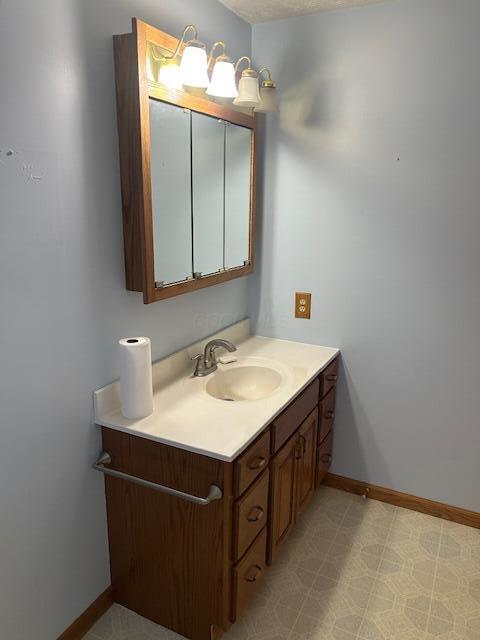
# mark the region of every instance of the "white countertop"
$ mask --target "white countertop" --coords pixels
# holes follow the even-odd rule
[[[154,396],[154,412],[143,420],[129,420],[122,415],[120,407],[120,386],[118,381],[94,392],[95,418],[96,424],[229,462],[236,458],[277,415],[338,355],[339,349],[250,335],[250,322],[245,320],[153,364]],[[202,350],[204,344],[214,337],[230,339],[237,347],[235,354],[226,354],[236,358],[237,362],[219,365],[219,371],[247,364],[266,366],[275,362],[275,368],[282,373],[282,384],[272,395],[260,400],[228,402],[214,398],[205,391],[206,384],[215,373],[203,378],[192,378],[193,366],[190,357]]]

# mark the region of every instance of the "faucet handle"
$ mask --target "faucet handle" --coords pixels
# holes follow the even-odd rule
[[[195,370],[193,376],[198,376],[200,371],[204,368],[204,361],[203,354],[199,354],[201,353],[195,355],[190,358],[191,361],[196,361],[196,362]]]

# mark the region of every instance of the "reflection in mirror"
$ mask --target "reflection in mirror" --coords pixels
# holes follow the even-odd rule
[[[167,283],[180,281],[192,276],[192,243],[191,210],[190,111],[150,98],[151,175],[155,281]]]
[[[192,181],[193,191],[192,195],[193,211],[193,246],[194,272],[204,275],[219,271],[223,266],[223,226],[224,132],[225,126],[223,121],[193,111],[192,116]]]
[[[227,122],[225,133],[225,235],[224,241],[225,251],[225,259],[224,263],[226,269],[241,266],[249,259],[250,200],[251,164],[251,147],[252,133],[250,129]]]

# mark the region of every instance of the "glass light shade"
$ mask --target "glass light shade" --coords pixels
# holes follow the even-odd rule
[[[278,111],[278,107],[276,89],[274,86],[266,86],[265,87],[263,83],[260,89],[260,95],[261,101],[260,105],[256,106],[254,110],[257,112],[269,113]]]
[[[180,67],[176,59],[166,59],[160,63],[160,67],[158,79],[159,82],[164,85],[174,89],[181,89],[182,85]]]
[[[233,63],[227,59],[217,59],[217,60],[213,69],[211,80],[206,93],[209,95],[224,98],[236,98],[238,95],[235,78],[235,71]]]
[[[192,41],[186,45],[182,55],[180,66],[180,74],[182,84],[190,87],[205,88],[209,86],[209,80],[207,71],[208,67],[207,54],[204,46],[196,41]]]
[[[238,96],[234,99],[233,104],[237,106],[246,107],[255,107],[259,105],[261,101],[257,76],[253,73],[247,73],[249,70],[242,72],[242,76],[239,82],[238,92]]]

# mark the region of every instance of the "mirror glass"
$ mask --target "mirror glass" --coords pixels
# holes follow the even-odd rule
[[[153,222],[155,282],[170,283],[180,281],[192,276],[192,232],[191,209],[191,166],[190,147],[191,130],[190,111],[150,98],[150,115],[152,214]]]
[[[225,257],[224,264],[226,269],[242,265],[249,260],[250,203],[251,159],[252,133],[250,129],[227,122],[226,126],[225,155],[225,249]]]
[[[224,201],[224,122],[214,118],[193,112],[192,117],[192,194],[193,216],[193,249],[194,271],[203,275],[217,272],[223,268],[223,233]]]
[[[252,130],[238,125],[150,98],[151,179],[154,245],[154,270],[156,283],[165,285],[215,273],[228,269],[244,266],[249,260]]]

